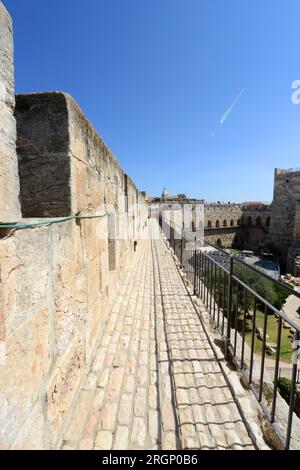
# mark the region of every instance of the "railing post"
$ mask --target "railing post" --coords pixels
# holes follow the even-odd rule
[[[176,256],[176,234],[175,227],[174,225],[173,236],[173,247],[174,253]]]
[[[227,315],[227,330],[226,337],[225,352],[225,356],[228,357],[229,352],[229,348],[231,333],[231,317],[232,297],[232,284],[233,278],[232,280],[233,274],[233,259],[231,255],[230,260],[229,278],[228,289],[228,294]]]
[[[183,231],[182,229],[181,239],[180,254],[180,266],[182,270],[183,267]]]
[[[293,361],[292,376],[292,380],[290,396],[289,410],[287,430],[286,443],[286,450],[289,450],[291,437],[292,427],[294,408],[295,399],[296,383],[297,374],[298,360],[299,338],[299,331],[296,330],[294,334],[293,347]]]
[[[196,247],[197,249],[196,245],[197,239],[195,236],[195,242],[194,259],[194,286],[193,291],[195,296],[196,294],[196,284],[197,278],[196,274],[197,268],[197,252]]]

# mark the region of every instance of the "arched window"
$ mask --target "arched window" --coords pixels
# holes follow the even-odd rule
[[[259,215],[256,219],[256,226],[261,226],[262,224],[262,220],[260,216]]]
[[[210,228],[212,227],[212,224],[210,220],[209,220],[207,224],[207,227]]]
[[[227,227],[227,220],[224,220],[223,223],[223,227]]]
[[[231,227],[234,227],[234,221],[235,220],[231,219],[230,224]]]
[[[239,218],[237,221],[237,226],[240,226],[241,220]]]
[[[220,237],[217,241],[217,246],[221,247],[222,245],[222,243]]]
[[[248,226],[252,226],[252,218],[250,215],[247,220],[247,224]]]
[[[266,222],[266,226],[269,227],[270,225],[270,217],[267,217]]]
[[[216,228],[219,228],[220,226],[219,220],[216,220]]]

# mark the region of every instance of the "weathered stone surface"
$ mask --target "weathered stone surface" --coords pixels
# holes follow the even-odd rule
[[[30,414],[27,418],[17,438],[14,442],[12,448],[15,450],[39,450],[45,448],[44,431],[45,425],[43,411],[40,403],[37,402],[34,406]]]
[[[7,338],[5,342],[6,350],[6,360],[4,365],[0,366],[0,398],[2,405],[0,411],[0,420],[1,424],[0,433],[0,447],[5,448],[11,447],[22,431],[23,426],[26,426],[27,432],[31,432],[30,426],[26,424],[26,420],[38,422],[36,432],[39,433],[41,420],[43,421],[41,408],[36,407],[33,414],[33,409],[37,403],[40,395],[40,389],[41,381],[45,379],[49,371],[51,356],[49,330],[49,312],[45,307],[39,309],[33,314]],[[24,429],[21,441],[26,440],[26,434]]]
[[[68,115],[66,96],[61,93],[39,93],[30,95],[16,95],[17,146],[19,165],[22,214],[26,217],[43,217],[72,215],[72,204],[70,188],[71,180],[71,165],[69,151]]]
[[[135,417],[133,421],[132,433],[131,437],[131,441],[139,446],[143,448],[145,445],[146,433],[146,429],[145,422],[143,418]]]
[[[119,164],[115,158],[83,114],[77,104],[68,94],[58,93],[40,93],[28,95],[17,95],[16,100],[16,112],[18,136],[18,151],[21,185],[21,197],[23,214],[28,217],[35,216],[64,216],[86,211],[104,209],[108,205],[112,208],[125,209],[125,201],[124,174]],[[136,198],[136,189],[131,180],[127,183],[129,190],[133,187],[134,199],[128,202],[130,206],[141,204],[144,198]]]
[[[60,434],[63,423],[67,413],[70,409],[81,378],[83,373],[84,362],[83,347],[80,336],[75,336],[65,352],[59,359],[54,370],[54,373],[47,387],[46,393],[47,405],[47,416],[49,427],[51,431],[51,445],[55,446],[60,438]]]
[[[99,429],[104,430],[111,430],[114,428],[115,420],[116,422],[117,412],[118,408],[116,403],[106,403],[101,412],[99,424]]]
[[[19,221],[21,217],[19,201],[19,184],[18,169],[16,149],[16,125],[14,117],[15,96],[14,95],[14,74],[13,51],[13,44],[12,21],[2,2],[0,2],[0,113],[1,117],[0,124],[0,223],[11,223]]]
[[[268,241],[272,246],[276,248],[283,268],[287,268],[290,273],[297,275],[297,269],[294,264],[296,256],[300,253],[299,199],[300,195],[300,170],[291,171],[275,168],[274,187],[274,195],[272,205],[272,214]]]
[[[110,450],[112,446],[112,433],[108,431],[100,431],[97,435],[95,443],[95,450]]]
[[[10,334],[36,310],[47,304],[47,290],[50,286],[48,267],[48,232],[44,229],[37,229],[29,231],[17,231],[15,235],[4,240],[0,241],[0,313],[0,321],[1,339]]]
[[[114,450],[127,450],[128,446],[128,442],[129,432],[128,428],[123,426],[119,426],[117,429],[114,446]]]
[[[77,400],[76,405],[72,413],[72,418],[67,430],[64,436],[64,443],[68,445],[73,445],[76,447],[83,431],[83,423],[85,423],[87,419],[89,408],[93,395],[92,391],[83,390],[79,395]]]

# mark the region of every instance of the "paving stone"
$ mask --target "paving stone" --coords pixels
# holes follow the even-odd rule
[[[161,447],[167,450],[184,449],[218,449],[253,448],[247,432],[209,344],[191,300],[188,296],[170,251],[166,248],[165,243],[161,238],[153,241],[142,241],[126,272],[119,282],[118,291],[93,363],[75,408],[71,423],[64,436],[63,447],[104,450],[147,449]],[[234,371],[230,371],[237,386],[238,393],[242,395],[242,388]]]
[[[139,417],[134,417],[132,431],[131,437],[131,441],[135,444],[138,444],[139,447],[143,447],[145,446],[146,432],[146,428],[144,419]]]
[[[96,388],[97,384],[97,377],[92,371],[88,376],[84,385],[83,389],[86,390],[94,390]]]
[[[85,439],[81,441],[79,445],[79,450],[92,450],[94,446],[94,441],[91,439]]]
[[[175,426],[174,411],[172,406],[168,403],[164,403],[162,406],[161,410],[163,429],[166,431],[170,431],[175,430]]]
[[[148,403],[150,408],[157,409],[158,403],[158,396],[157,389],[156,385],[150,385],[149,388],[148,393],[149,399]]]
[[[94,433],[94,429],[95,430],[99,420],[101,413],[100,411],[93,411],[89,418],[87,423],[86,426],[86,433],[90,435]]]
[[[177,448],[176,438],[176,434],[175,433],[167,432],[163,434],[163,449],[166,450],[176,450]]]
[[[104,400],[105,392],[104,394],[104,389],[98,389],[94,398],[93,404],[93,408],[97,411],[98,411],[102,408]]]
[[[159,438],[159,434],[160,424],[159,415],[158,411],[150,410],[148,412],[148,424],[150,436],[155,440],[158,440]]]
[[[112,369],[107,387],[107,395],[108,399],[114,399],[119,395],[122,385],[124,368],[120,367],[119,367]]]
[[[77,445],[80,437],[84,430],[84,426],[88,416],[89,411],[89,407],[92,401],[93,393],[90,391],[82,391],[76,403],[76,406],[73,412],[71,422],[64,436],[64,441],[69,445]]]
[[[146,389],[141,387],[138,387],[136,391],[134,406],[134,415],[137,416],[144,416],[146,409],[146,402],[147,400]]]
[[[125,394],[121,396],[119,411],[118,420],[119,424],[124,425],[129,425],[131,420],[132,420],[132,409],[133,395],[132,395]]]
[[[99,388],[105,388],[108,382],[110,374],[110,369],[108,368],[106,368],[101,374],[99,379],[97,385]]]
[[[112,446],[112,439],[113,437],[111,432],[107,431],[99,431],[96,437],[95,446],[95,450],[111,450]]]
[[[117,404],[115,403],[106,403],[102,410],[101,411],[99,422],[99,430],[110,430],[114,429],[114,425],[116,420],[117,410]]]
[[[128,438],[129,432],[128,428],[123,426],[119,426],[117,429],[115,440],[113,448],[115,450],[127,450],[128,448]]]

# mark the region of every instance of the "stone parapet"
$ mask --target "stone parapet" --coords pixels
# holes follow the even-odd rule
[[[3,405],[0,414],[0,449],[51,449],[60,447],[64,429],[71,417],[76,399],[95,353],[111,305],[118,290],[119,282],[135,254],[136,244],[145,234],[148,212],[144,196],[136,187],[70,96],[62,93],[41,93],[17,96],[18,148],[23,224],[44,223],[50,218],[56,223],[1,234],[0,248],[0,401]],[[63,221],[58,218],[74,215],[78,217]]]
[[[112,153],[86,118],[72,97],[67,94],[59,92],[22,95],[16,96],[17,140],[17,146],[20,176],[22,213],[24,217],[61,217],[86,212],[104,211],[113,209],[119,212],[125,212],[145,199],[124,172]]]

